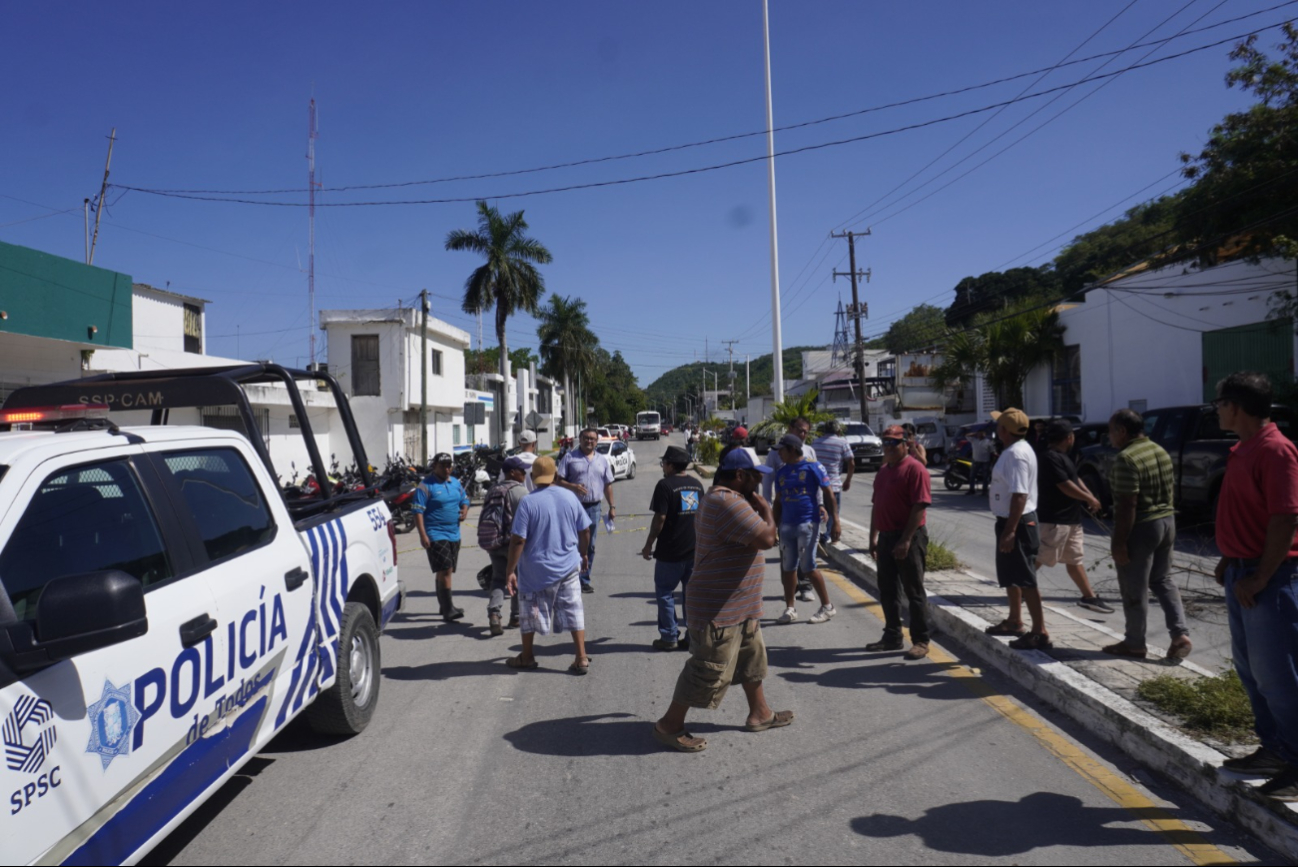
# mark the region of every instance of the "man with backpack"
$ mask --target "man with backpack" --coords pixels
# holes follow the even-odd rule
[[[509,546],[513,520],[518,504],[528,492],[526,482],[531,464],[517,455],[506,459],[502,472],[503,480],[490,489],[485,499],[478,525],[478,545],[489,554],[491,562],[491,579],[488,609],[490,635],[495,636],[503,635],[502,610],[507,588]],[[507,628],[517,628],[519,624],[518,595],[510,595],[511,613]]]

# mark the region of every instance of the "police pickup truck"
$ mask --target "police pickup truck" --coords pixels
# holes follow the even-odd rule
[[[15,391],[0,410],[0,725],[4,749],[0,780],[0,864],[112,864],[137,862],[301,712],[322,732],[354,735],[364,729],[377,705],[380,682],[379,633],[402,603],[389,510],[376,495],[346,398],[329,376],[261,364],[237,368],[119,374]],[[296,412],[317,483],[310,492],[284,497],[243,387],[251,384],[283,388]],[[366,490],[332,490],[297,382],[326,383],[365,481]],[[234,406],[243,431],[165,425],[172,411],[203,406]],[[150,425],[118,427],[109,416],[143,409]]]

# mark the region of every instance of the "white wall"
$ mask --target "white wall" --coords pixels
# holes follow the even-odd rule
[[[1060,317],[1067,345],[1080,345],[1083,420],[1090,422],[1106,420],[1114,410],[1145,399],[1149,408],[1201,403],[1203,396],[1202,333],[1266,320],[1269,299],[1276,291],[1295,288],[1295,264],[1269,260],[1255,266],[1241,260],[1198,272],[1179,266],[1121,279],[1104,288],[1090,291],[1083,303],[1065,306]],[[1050,408],[1048,391],[1043,407]]]
[[[133,348],[146,352],[153,350],[184,352],[184,299],[158,291],[142,284],[134,284],[132,301]],[[203,334],[203,352],[206,348],[206,324],[204,321]],[[194,298],[191,302],[203,309],[206,305]]]
[[[0,390],[8,390],[18,386],[49,383],[78,378],[82,375],[80,346],[69,342],[17,334],[6,334],[0,341]]]

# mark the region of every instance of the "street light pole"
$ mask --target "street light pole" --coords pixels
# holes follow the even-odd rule
[[[762,0],[764,42],[768,157],[768,186],[770,213],[772,316],[773,366],[774,375],[772,384],[775,402],[782,402],[784,398],[784,384],[782,358],[782,347],[777,226],[772,98],[769,35],[769,19],[768,0]]]

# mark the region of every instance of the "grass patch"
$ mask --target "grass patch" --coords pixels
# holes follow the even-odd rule
[[[927,550],[926,565],[926,571],[939,571],[959,569],[964,565],[959,559],[954,550],[946,545],[941,541],[930,539]]]
[[[1164,711],[1181,718],[1188,729],[1230,742],[1246,741],[1253,738],[1253,714],[1247,695],[1236,672],[1232,669],[1216,676],[1193,679],[1187,679],[1170,675],[1161,675],[1142,682],[1137,691],[1139,696]]]

